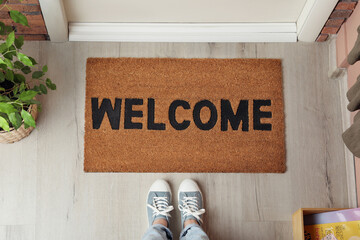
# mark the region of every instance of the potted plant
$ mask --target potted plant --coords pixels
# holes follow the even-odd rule
[[[48,69],[47,66],[38,66],[36,60],[22,52],[22,47],[24,43],[24,37],[20,36],[16,37],[13,26],[7,26],[0,20],[0,35],[2,35],[4,42],[0,44],[0,143],[12,143],[20,140],[29,135],[32,130],[36,127],[37,110],[41,111],[41,103],[35,99],[37,95],[47,94],[48,90],[56,90],[56,85],[50,79],[45,77],[45,75]],[[7,1],[0,0],[0,9],[6,8],[9,12],[10,18],[16,23],[29,27],[27,19],[23,14],[18,11],[12,9],[7,5]]]

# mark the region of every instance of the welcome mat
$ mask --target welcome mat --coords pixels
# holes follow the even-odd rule
[[[86,69],[85,154],[84,168],[86,172],[256,172],[277,173],[285,171],[285,151],[282,73],[281,60],[275,59],[184,59],[150,58],[88,58]]]

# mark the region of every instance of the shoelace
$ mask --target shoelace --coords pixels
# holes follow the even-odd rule
[[[186,195],[182,201],[182,204],[179,204],[178,209],[184,214],[184,218],[185,218],[190,215],[191,215],[196,218],[196,219],[202,223],[202,219],[199,216],[205,213],[205,209],[199,209],[198,206],[198,202],[197,197],[186,197]]]
[[[165,216],[170,217],[170,216],[169,212],[173,210],[174,209],[173,206],[169,206],[169,203],[167,197],[154,197],[153,200],[153,205],[147,204],[148,208],[149,206],[153,211],[153,217],[160,215],[164,215]]]

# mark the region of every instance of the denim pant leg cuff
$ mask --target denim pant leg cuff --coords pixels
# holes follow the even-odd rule
[[[166,233],[166,236],[168,240],[172,240],[173,238],[172,231],[171,233],[170,229],[160,224],[156,224],[154,225],[157,229],[158,228],[162,230]]]
[[[180,235],[180,239],[185,236],[190,229],[191,228],[193,227],[203,229],[197,224],[190,224],[188,225],[182,230]]]
[[[157,240],[159,239],[164,240],[172,240],[173,238],[172,232],[166,227],[160,224],[154,224],[156,225],[152,225],[145,234],[142,239],[149,240]]]

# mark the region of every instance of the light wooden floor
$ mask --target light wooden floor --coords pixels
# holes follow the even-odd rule
[[[140,239],[147,227],[146,209],[144,204],[149,186],[158,178],[164,178],[169,181],[175,193],[182,179],[190,177],[199,182],[206,199],[206,212],[205,227],[211,239],[231,240],[240,239],[291,239],[291,214],[300,207],[356,207],[353,168],[353,163],[345,159],[345,150],[340,136],[343,128],[341,101],[344,97],[341,93],[342,83],[327,77],[329,52],[327,44],[204,44],[140,43],[48,43],[32,42],[26,45],[27,52],[48,64],[50,77],[57,83],[58,90],[49,94],[44,100],[43,110],[38,120],[38,128],[27,139],[12,145],[0,145],[0,240],[99,240],[131,240]],[[161,57],[208,58],[282,58],[283,62],[286,125],[287,169],[286,174],[183,174],[83,173],[85,74],[85,62],[88,57]],[[172,229],[177,237],[179,230],[179,215],[177,211],[173,213]]]

